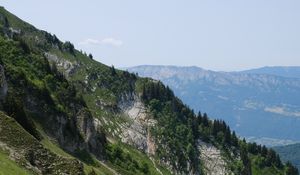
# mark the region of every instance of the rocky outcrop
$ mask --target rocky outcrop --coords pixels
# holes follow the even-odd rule
[[[71,114],[62,113],[54,110],[49,110],[45,111],[44,108],[50,109],[52,107],[45,102],[32,95],[28,95],[25,102],[25,107],[27,111],[36,116],[36,120],[42,125],[46,133],[51,137],[56,140],[62,148],[68,152],[74,152],[82,150],[85,150],[95,155],[99,160],[103,159],[104,153],[104,145],[106,142],[105,136],[103,134],[100,130],[100,126],[94,124],[94,119],[89,110],[80,104],[74,102],[73,104],[69,104]]]
[[[155,145],[154,140],[151,136],[150,130],[149,128],[154,125],[155,125],[156,121],[152,119],[151,118],[147,112],[147,110],[145,106],[142,102],[138,95],[130,93],[129,93],[122,96],[118,104],[118,108],[122,111],[121,112],[128,116],[131,121],[122,126],[122,131],[121,138],[122,142],[129,144],[152,155],[155,153]]]
[[[44,53],[44,55],[48,60],[50,62],[54,62],[56,65],[58,67],[64,70],[62,72],[68,77],[75,73],[75,72],[80,66],[78,62],[77,61],[73,62],[69,61],[65,59],[59,58],[57,55],[48,52]]]
[[[80,134],[84,141],[86,149],[95,155],[98,159],[103,159],[104,151],[104,146],[102,146],[106,143],[106,139],[102,132],[100,131],[101,127],[97,125],[95,125],[94,119],[92,116],[89,111],[82,109],[84,110],[79,111],[76,116],[76,121],[75,121]]]
[[[0,149],[4,150],[9,154],[9,158],[13,160],[25,168],[30,170],[36,174],[51,174],[56,175],[65,174],[84,175],[83,164],[79,161],[75,159],[71,159],[60,156],[52,152],[45,148],[32,136],[28,133],[12,118],[5,115],[4,113],[0,112]]]
[[[75,152],[79,150],[86,150],[94,155],[101,160],[104,154],[104,145],[106,141],[104,135],[98,130],[100,129],[95,127],[93,118],[89,112],[84,109],[80,109],[75,115],[70,118],[65,116],[61,115],[52,116],[52,119],[48,121],[51,125],[48,134],[53,136],[59,143],[63,148],[70,152]]]
[[[211,144],[200,141],[198,143],[198,148],[200,152],[200,159],[203,166],[204,172],[208,175],[232,175],[234,174],[227,169],[227,164],[221,154],[221,151],[217,148]]]

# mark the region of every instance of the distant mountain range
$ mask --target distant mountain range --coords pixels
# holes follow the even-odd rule
[[[260,142],[269,146],[290,144],[300,141],[300,83],[300,67],[267,67],[239,72],[219,72],[207,70],[197,67],[156,66],[136,66],[138,67],[127,68],[128,71],[135,72],[144,77],[151,77],[159,80],[171,87],[181,99],[196,111],[205,112],[216,119],[219,118],[223,119],[241,136],[249,138],[253,141]]]
[[[280,76],[290,78],[300,78],[300,66],[296,66],[284,67],[277,66],[275,67],[265,67],[254,69],[243,71],[241,72],[246,73],[262,74],[266,74]]]

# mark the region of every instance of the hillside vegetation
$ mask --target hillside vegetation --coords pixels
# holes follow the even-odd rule
[[[0,140],[1,156],[9,165],[13,171],[32,174],[163,174],[215,174],[220,171],[224,174],[290,174],[299,174],[291,164],[282,164],[280,158],[273,150],[254,143],[248,143],[244,140],[240,140],[224,121],[216,120],[210,120],[206,114],[196,113],[178,99],[168,87],[156,80],[145,78],[141,78],[134,74],[107,66],[94,60],[89,56],[75,49],[71,42],[61,42],[55,35],[39,30],[8,12],[4,8],[0,8],[0,111]],[[203,155],[209,152],[206,148],[215,150],[219,166],[211,168],[211,158]],[[11,171],[0,165],[0,172]]]
[[[300,145],[299,143],[297,144],[288,145],[279,147],[274,147],[274,150],[280,155],[281,159],[285,162],[290,162],[294,164],[298,169],[299,171],[300,167]]]
[[[300,106],[300,77],[296,78],[279,76],[275,73],[277,69],[284,71],[285,70],[296,76],[298,69],[300,72],[300,67],[269,68],[267,72],[255,70],[240,72],[222,72],[206,70],[195,66],[189,67],[165,66],[138,66],[127,69],[128,71],[136,73],[143,77],[149,77],[160,80],[171,88],[180,99],[196,111],[205,111],[214,119],[221,119],[225,120],[232,130],[236,131],[238,135],[250,140],[265,144],[268,146],[274,146],[295,143],[300,140],[299,130],[300,126],[299,112]]]

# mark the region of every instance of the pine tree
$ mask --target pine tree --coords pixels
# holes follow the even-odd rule
[[[91,59],[93,59],[93,55],[91,53],[87,56]]]
[[[232,134],[232,139],[231,140],[232,146],[233,146],[237,147],[238,145],[238,139],[234,130]]]
[[[116,75],[116,71],[113,65],[112,64],[111,71],[111,75],[114,76]]]
[[[231,132],[229,127],[227,125],[225,132],[224,136],[225,134],[225,140],[224,140],[227,145],[230,145],[231,143]]]
[[[287,168],[286,174],[289,175],[299,175],[298,169],[294,167],[291,163],[291,162],[288,161],[286,164]]]
[[[207,127],[209,126],[208,117],[206,113],[204,113],[203,116],[203,124],[206,128]]]

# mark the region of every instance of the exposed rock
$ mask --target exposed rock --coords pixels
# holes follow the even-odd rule
[[[84,140],[84,142],[87,146],[86,149],[93,153],[96,156],[101,159],[103,158],[104,147],[103,146],[104,142],[106,142],[105,138],[99,130],[100,128],[99,124],[95,124],[94,119],[90,113],[88,113],[90,112],[85,110],[81,110],[76,114],[77,119],[76,121],[77,127],[81,135]]]
[[[121,138],[122,142],[132,145],[139,149],[144,151],[150,154],[154,154],[155,150],[155,146],[154,139],[151,138],[151,135],[149,131],[149,127],[155,125],[156,121],[150,118],[147,113],[146,108],[139,97],[135,94],[131,94],[130,93],[123,95],[119,101],[118,106],[119,109],[133,121],[126,124],[128,125],[123,126],[122,129],[121,133],[122,137]]]
[[[151,155],[155,155],[156,147],[155,142],[153,137],[152,137],[150,132],[148,132],[147,137],[147,147],[148,145],[147,149],[147,153]]]
[[[221,154],[221,151],[217,148],[211,144],[200,141],[199,140],[198,147],[198,148],[200,152],[200,159],[203,165],[204,170],[207,175],[232,175],[234,174],[227,169],[227,165]]]
[[[39,117],[43,122],[44,128],[47,134],[57,141],[61,147],[69,152],[74,152],[80,150],[86,150],[93,154],[101,160],[103,157],[104,146],[103,145],[106,141],[104,136],[100,131],[100,126],[99,121],[96,125],[92,116],[89,111],[82,106],[77,104],[69,104],[73,112],[72,116],[68,116],[62,113],[58,113],[53,111],[49,111],[47,112],[43,111],[43,107],[40,100],[33,96],[28,96],[25,105],[27,110]]]
[[[63,69],[63,72],[67,77],[73,74],[74,74],[74,73],[80,66],[78,62],[76,60],[74,63],[62,58],[59,58],[57,55],[46,52],[45,54],[44,52],[45,57],[47,58],[49,62],[53,62],[55,63],[57,67],[59,67]]]
[[[12,32],[10,33],[17,34],[21,34],[21,29],[15,29],[11,27],[8,29]]]
[[[75,159],[62,157],[44,148],[42,144],[31,135],[24,130],[13,118],[7,116],[1,112],[0,115],[0,149],[6,150],[9,155],[9,158],[13,160],[20,165],[25,167],[35,172],[35,174],[69,174],[80,175],[84,174],[83,169],[83,164]],[[14,133],[18,133],[17,135]]]

